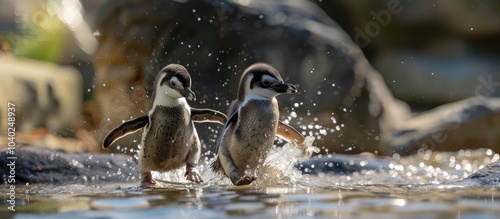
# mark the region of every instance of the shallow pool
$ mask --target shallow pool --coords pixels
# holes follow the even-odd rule
[[[206,180],[203,184],[194,184],[184,181],[182,169],[164,174],[156,173],[152,176],[158,180],[157,188],[144,190],[137,189],[138,182],[124,182],[120,183],[55,185],[46,184],[28,185],[17,185],[15,213],[9,210],[9,204],[4,201],[0,213],[0,218],[144,218],[307,218],[447,218],[500,218],[500,185],[478,186],[459,181],[491,162],[499,160],[500,156],[487,149],[482,150],[434,153],[429,151],[422,151],[410,157],[398,157],[386,158],[387,169],[361,171],[345,175],[322,173],[311,175],[302,173],[291,164],[303,156],[302,151],[295,148],[285,147],[273,151],[263,166],[257,171],[258,180],[249,186],[237,187],[232,186],[229,180],[214,174],[206,168],[210,161],[206,161],[199,169]],[[8,185],[2,185],[0,198],[8,200]],[[361,156],[366,162],[370,162],[370,156]]]

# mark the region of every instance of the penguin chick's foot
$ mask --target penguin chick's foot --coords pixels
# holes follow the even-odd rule
[[[236,180],[231,180],[234,185],[238,186],[247,185],[251,183],[252,182],[258,178],[255,176],[244,176]]]
[[[203,180],[201,176],[199,174],[195,169],[188,169],[185,174],[186,179],[191,181],[194,182],[199,183],[203,182]]]
[[[141,180],[140,187],[143,188],[154,188],[156,183],[152,178],[151,172],[143,172],[141,175]]]

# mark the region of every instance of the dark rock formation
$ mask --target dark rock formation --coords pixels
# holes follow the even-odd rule
[[[138,182],[140,173],[136,163],[133,158],[127,155],[93,154],[77,154],[33,146],[16,148],[14,156],[18,159],[8,159],[7,151],[1,151],[0,158],[0,184],[6,184],[11,174],[9,163],[15,160],[15,184],[22,184],[29,183],[32,184],[44,183],[57,184],[75,184],[121,182]],[[369,170],[390,170],[389,165],[395,161],[391,158],[382,158],[371,155],[333,155],[320,158],[313,158],[296,164],[296,167],[306,174],[315,175],[320,173],[348,175]],[[465,179],[456,182],[442,183],[446,185],[471,186],[500,186],[500,162],[496,161],[475,172]],[[436,185],[421,185],[418,189],[433,189]]]
[[[500,161],[490,163],[483,168],[475,172],[469,176],[458,183],[458,184],[471,185],[492,186],[500,186]]]
[[[402,155],[410,155],[421,149],[423,150],[444,151],[454,151],[465,148],[470,149],[475,149],[489,147],[493,150],[498,153],[500,149],[498,146],[500,142],[500,98],[494,98],[474,97],[467,99],[444,105],[414,116],[408,119],[383,136],[381,142],[385,150],[384,154],[391,155],[395,153]]]
[[[480,3],[456,2],[443,2],[439,3],[422,1],[376,0],[361,4],[353,1],[343,2],[342,6],[351,18],[351,26],[344,28],[364,51],[369,53],[369,57],[376,69],[380,71],[392,92],[394,96],[414,106],[425,105],[435,106],[478,95],[500,97],[500,74],[498,70],[500,26],[499,11],[500,5],[497,1],[487,0]],[[496,89],[478,88],[488,77],[498,84]],[[335,10],[336,5],[324,1],[319,3],[325,11]]]
[[[24,146],[16,149],[14,156],[18,158],[14,160],[6,158],[9,156],[5,151],[1,151],[0,156],[0,183],[5,184],[11,175],[9,163],[15,161],[15,184],[36,183],[67,184],[76,183],[113,182],[138,181],[140,174],[136,163],[133,158],[127,155],[93,154],[75,154],[33,146]]]
[[[382,76],[371,66],[358,46],[360,37],[352,39],[319,8],[310,1],[288,0],[259,1],[207,0],[175,1],[154,1],[129,0],[125,1],[109,1],[96,19],[99,45],[95,58],[96,74],[95,88],[96,96],[94,119],[99,122],[96,133],[98,139],[123,120],[144,112],[147,108],[152,80],[159,69],[170,63],[179,63],[186,66],[193,78],[193,89],[199,98],[198,102],[190,103],[193,107],[207,107],[225,111],[230,101],[234,99],[240,75],[244,68],[255,62],[267,62],[275,66],[287,81],[298,84],[299,95],[281,95],[279,98],[283,120],[288,119],[291,125],[304,133],[317,137],[315,145],[323,149],[322,153],[350,153],[371,152],[381,155],[390,155],[394,153],[405,155],[413,153],[420,148],[438,150],[453,150],[483,147],[490,147],[496,152],[500,152],[499,126],[497,110],[469,111],[467,106],[457,107],[461,102],[445,106],[413,117],[407,104],[394,98],[384,82]],[[389,31],[398,23],[396,18],[412,8],[390,0],[384,7],[374,7],[374,13],[389,13],[392,17],[391,25],[383,25],[378,16],[377,22]],[[478,78],[479,95],[494,96],[498,92],[496,76],[485,75],[482,79]],[[122,148],[135,148],[139,138],[136,134],[118,142]],[[203,142],[214,142],[215,134],[203,126],[199,130]],[[376,45],[386,46],[389,42],[381,42],[375,33],[369,40]],[[461,115],[467,111],[476,121],[460,119]],[[430,145],[421,143],[428,141],[430,135],[431,141],[438,138],[439,144]],[[444,94],[432,95],[440,90],[427,93],[438,99]],[[479,106],[496,100],[485,99]],[[385,29],[379,29],[381,35],[388,34]],[[369,8],[365,13],[373,20]],[[360,28],[369,23],[356,23]],[[213,151],[214,143],[206,148]],[[446,135],[446,139],[441,137],[441,130]],[[426,85],[419,85],[423,90],[427,89]],[[439,87],[445,91],[449,85]],[[423,32],[419,27],[415,27],[418,32]],[[458,118],[450,122],[447,118]],[[405,87],[404,83],[395,86]],[[321,4],[326,7],[333,4]],[[352,6],[346,3],[348,9]],[[493,130],[483,132],[478,130]]]
[[[360,172],[368,170],[389,170],[390,160],[385,160],[381,158],[376,158],[372,156],[352,155],[344,155],[339,154],[335,155],[324,156],[320,158],[314,157],[310,159],[296,164],[295,167],[302,171],[303,174],[317,175],[318,173],[347,175],[351,174],[355,172]]]

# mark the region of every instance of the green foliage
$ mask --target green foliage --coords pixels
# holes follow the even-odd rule
[[[55,5],[54,1],[28,1],[31,3],[21,16],[20,31],[18,34],[10,34],[9,39],[13,49],[12,51],[14,55],[21,57],[25,57],[33,59],[57,63],[60,59],[61,53],[63,51],[67,32],[67,29],[58,16],[57,5]]]

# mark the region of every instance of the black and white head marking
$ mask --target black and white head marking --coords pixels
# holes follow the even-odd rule
[[[252,74],[248,75],[245,81],[245,99],[271,99],[278,95],[279,93],[275,91],[272,87],[273,84],[278,84],[284,82],[269,74],[258,72]]]
[[[246,69],[242,77],[242,81],[240,81],[239,95],[238,99],[245,101],[252,99],[267,100],[272,100],[276,96],[282,93],[296,93],[297,91],[296,87],[283,81],[279,72],[274,68],[266,64],[260,63],[251,66]]]
[[[163,68],[157,76],[155,82],[155,86],[154,105],[162,105],[169,106],[178,105],[178,102],[184,100],[184,98],[194,101],[196,97],[194,93],[191,89],[191,78],[187,70],[183,66],[176,64],[170,64]]]

